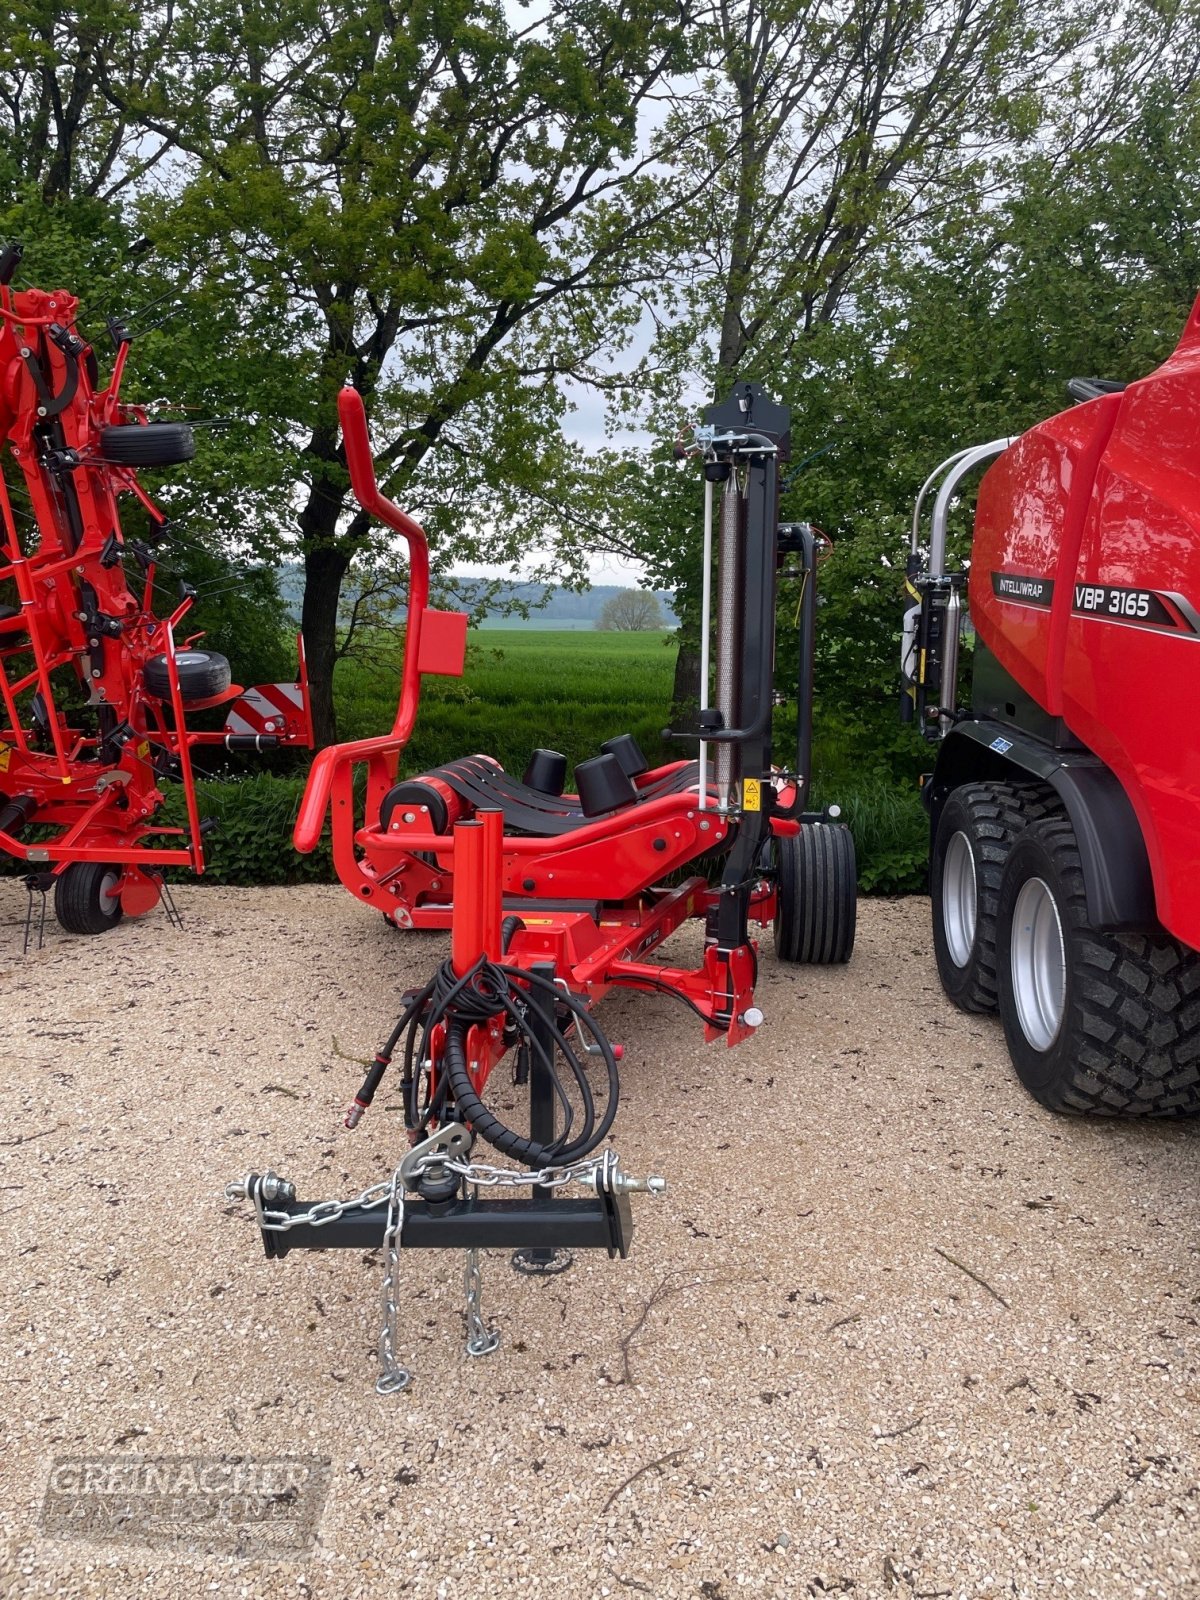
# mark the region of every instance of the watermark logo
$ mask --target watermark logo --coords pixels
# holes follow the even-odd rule
[[[55,1458],[48,1481],[39,1525],[51,1537],[172,1547],[193,1552],[273,1558],[304,1554],[312,1548],[329,1484],[331,1465],[327,1459],[298,1457],[246,1458],[186,1456],[154,1457],[124,1455]]]

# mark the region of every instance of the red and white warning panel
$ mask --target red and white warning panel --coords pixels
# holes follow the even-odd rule
[[[308,722],[309,714],[304,685],[298,681],[255,686],[245,690],[229,709],[224,729],[226,747],[233,749],[269,749],[290,742],[309,742]]]

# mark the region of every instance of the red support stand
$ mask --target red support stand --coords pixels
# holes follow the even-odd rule
[[[451,929],[452,963],[456,975],[461,977],[484,955],[490,960],[499,960],[501,936],[503,814],[498,810],[479,811],[478,819],[458,822],[454,827],[455,891]]]

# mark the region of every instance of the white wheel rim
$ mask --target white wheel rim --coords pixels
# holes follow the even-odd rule
[[[944,859],[941,890],[942,900],[942,920],[949,954],[956,968],[965,968],[970,961],[975,941],[977,922],[977,888],[974,855],[967,835],[960,831],[952,836]]]
[[[1014,907],[1010,963],[1014,998],[1020,1026],[1027,1041],[1038,1051],[1048,1051],[1060,1032],[1065,1010],[1066,984],[1065,940],[1057,904],[1047,884],[1041,878],[1031,878],[1021,887]]]
[[[101,913],[107,917],[112,916],[119,903],[119,896],[118,889],[120,881],[120,873],[115,870],[105,873],[101,881],[98,898],[98,903]]]

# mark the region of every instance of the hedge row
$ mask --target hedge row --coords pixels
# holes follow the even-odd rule
[[[302,856],[292,845],[292,832],[305,786],[305,776],[261,773],[234,780],[199,780],[196,785],[199,816],[213,819],[218,826],[205,836],[206,882],[234,885],[280,885],[335,881],[328,828],[315,852]],[[165,819],[174,825],[186,824],[186,810],[182,788],[172,785],[166,791]]]
[[[304,786],[304,777],[260,774],[233,781],[209,781],[197,783],[200,816],[216,818],[218,828],[206,837],[207,879],[213,883],[280,885],[334,880],[328,831],[314,854],[302,857],[292,848],[291,835]],[[857,842],[860,887],[865,894],[919,893],[925,886],[928,825],[916,794],[903,794],[881,780],[827,797],[838,802]],[[168,791],[167,812],[173,822],[183,820],[182,792],[174,788]]]
[[[205,836],[206,882],[227,885],[283,885],[335,881],[328,828],[315,852],[302,856],[292,846],[292,832],[305,784],[305,775],[257,774],[234,780],[199,780],[196,787],[200,817],[214,819],[218,827]],[[867,894],[919,893],[925,890],[928,825],[917,796],[901,793],[882,780],[816,797],[815,803],[837,801],[854,835],[858,857],[860,891]],[[169,786],[161,820],[176,826],[187,824],[182,788]],[[25,864],[0,855],[0,875],[22,874],[29,869]]]

